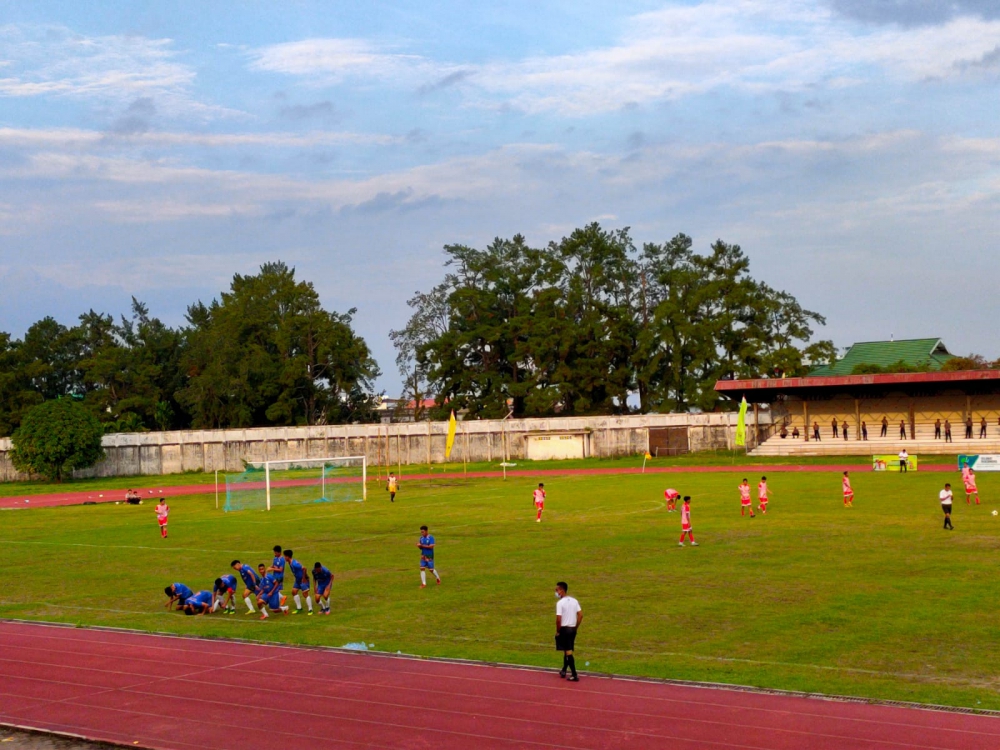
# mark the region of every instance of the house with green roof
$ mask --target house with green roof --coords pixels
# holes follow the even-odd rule
[[[853,344],[843,357],[831,364],[816,368],[809,373],[810,376],[823,377],[851,375],[858,366],[863,365],[886,367],[901,363],[918,370],[930,372],[939,371],[944,363],[954,357],[939,338],[924,338],[920,339],[862,342]]]

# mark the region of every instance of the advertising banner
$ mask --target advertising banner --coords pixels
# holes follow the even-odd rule
[[[974,471],[1000,471],[1000,455],[996,454],[980,454],[976,455],[958,455],[958,466],[960,470],[966,464]]]
[[[881,455],[873,455],[873,471],[901,471],[900,461],[898,456],[894,454],[885,454]],[[918,458],[914,455],[909,455],[907,461],[907,471],[915,471],[918,469]]]

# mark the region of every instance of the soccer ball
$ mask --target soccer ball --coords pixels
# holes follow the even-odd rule
[[[991,512],[993,516],[997,516],[999,511],[995,510]]]

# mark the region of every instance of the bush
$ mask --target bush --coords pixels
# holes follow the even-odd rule
[[[48,400],[34,407],[25,414],[19,427],[12,435],[13,447],[11,459],[15,467],[20,471],[32,474],[39,474],[50,480],[61,481],[67,473],[92,466],[105,456],[100,440],[105,431],[96,418],[83,406],[69,399]]]

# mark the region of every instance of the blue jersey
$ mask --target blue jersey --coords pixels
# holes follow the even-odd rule
[[[282,554],[274,557],[272,563],[272,567],[277,569],[275,571],[271,571],[270,575],[272,575],[275,581],[279,583],[283,582],[283,579],[285,567],[285,559]]]
[[[261,597],[266,597],[273,593],[278,588],[278,583],[272,574],[268,573],[261,580],[258,593]]]
[[[233,575],[225,575],[220,578],[221,583],[221,587],[216,588],[217,593],[224,593],[230,589],[235,590],[237,583],[236,577]]]
[[[212,593],[204,590],[190,596],[186,603],[197,606],[201,605],[208,606],[212,606]]]
[[[297,584],[304,581],[308,585],[308,575],[300,562],[294,559],[292,559],[288,564],[288,566],[291,570],[295,581]]]
[[[252,591],[256,590],[260,582],[260,579],[258,575],[250,565],[244,564],[239,571],[241,577],[248,589]]]
[[[434,559],[434,550],[433,546],[435,543],[434,535],[420,536],[420,545],[427,545],[432,546],[428,549],[421,546],[421,555],[430,559]]]
[[[178,597],[183,604],[193,593],[191,589],[182,583],[173,583],[174,595]]]
[[[332,580],[332,574],[329,569],[322,565],[318,570],[314,568],[313,575],[316,585],[319,590],[325,590]]]

